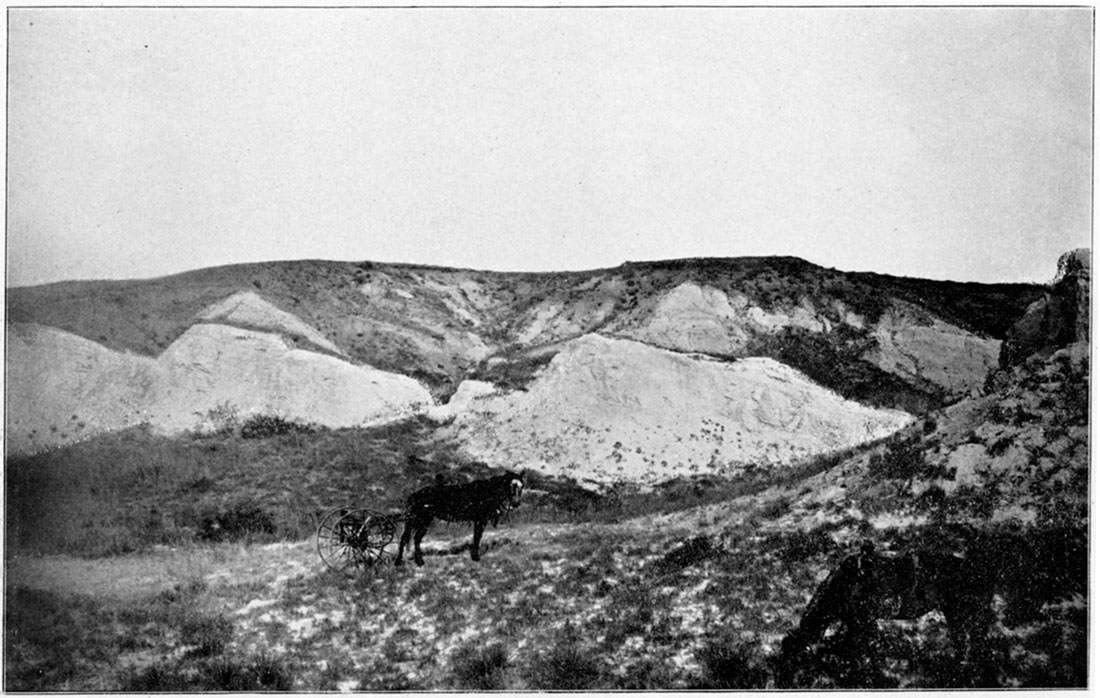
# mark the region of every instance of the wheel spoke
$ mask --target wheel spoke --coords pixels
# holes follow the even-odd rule
[[[344,569],[353,560],[353,552],[348,543],[346,532],[346,526],[342,524],[348,513],[346,509],[338,509],[331,512],[324,517],[318,527],[317,534],[317,547],[318,553],[324,563],[331,568],[337,570]]]
[[[323,518],[317,529],[317,550],[324,563],[333,569],[343,569],[349,566],[370,568],[386,561],[390,556],[385,549],[396,537],[400,515],[386,514],[363,509],[350,509],[344,508],[332,511]]]

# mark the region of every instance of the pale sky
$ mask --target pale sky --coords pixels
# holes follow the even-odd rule
[[[309,258],[417,263],[482,269],[544,271],[590,269],[633,261],[702,256],[795,255],[824,266],[939,279],[1047,282],[1062,251],[1092,244],[1092,8],[1086,8],[530,9],[16,9],[8,12],[7,285],[81,278],[141,278],[230,263]]]

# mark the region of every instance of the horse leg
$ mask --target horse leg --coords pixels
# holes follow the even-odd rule
[[[419,566],[424,565],[423,555],[421,549],[421,542],[426,534],[431,523],[431,519],[427,519],[426,521],[418,522],[413,538],[414,562]]]
[[[412,519],[408,519],[405,523],[402,535],[400,541],[394,565],[399,566],[403,565],[403,553],[410,540],[414,523]]]
[[[479,561],[480,558],[479,547],[482,536],[486,526],[486,520],[474,520],[474,528],[471,552],[471,557],[473,561]]]

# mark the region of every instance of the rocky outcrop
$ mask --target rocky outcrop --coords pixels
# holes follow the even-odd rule
[[[1019,321],[1010,329],[1002,347],[999,362],[1002,368],[1013,367],[1036,353],[1048,355],[1061,348],[1077,342],[1087,342],[1089,338],[1089,308],[1091,273],[1091,251],[1083,248],[1066,253],[1059,259],[1057,275],[1042,298],[1034,302]]]
[[[997,340],[979,336],[943,321],[910,303],[895,300],[872,329],[876,347],[864,357],[883,370],[917,384],[926,381],[938,386],[950,395],[961,395],[980,387],[991,369],[995,368],[1001,343]]]

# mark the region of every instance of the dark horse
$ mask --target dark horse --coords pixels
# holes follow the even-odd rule
[[[776,665],[776,682],[781,689],[801,683],[803,671],[825,671],[851,687],[881,687],[882,675],[877,669],[878,633],[877,620],[882,619],[916,619],[933,610],[940,610],[945,616],[954,652],[960,663],[968,663],[983,649],[988,628],[992,621],[992,587],[980,566],[952,554],[923,550],[893,555],[876,553],[870,544],[865,544],[860,552],[849,556],[820,584],[803,614],[799,626],[784,638]],[[830,657],[813,650],[815,645],[822,644],[827,630],[837,623],[842,629],[830,639]],[[839,671],[829,670],[829,661]]]
[[[435,518],[456,522],[472,522],[474,527],[471,557],[475,562],[480,559],[479,545],[487,523],[491,521],[495,527],[502,516],[510,510],[519,506],[524,484],[523,475],[509,472],[487,479],[459,485],[432,485],[416,491],[407,500],[407,518],[394,565],[403,565],[403,554],[411,536],[413,543],[413,558],[416,565],[424,565],[420,543]]]

